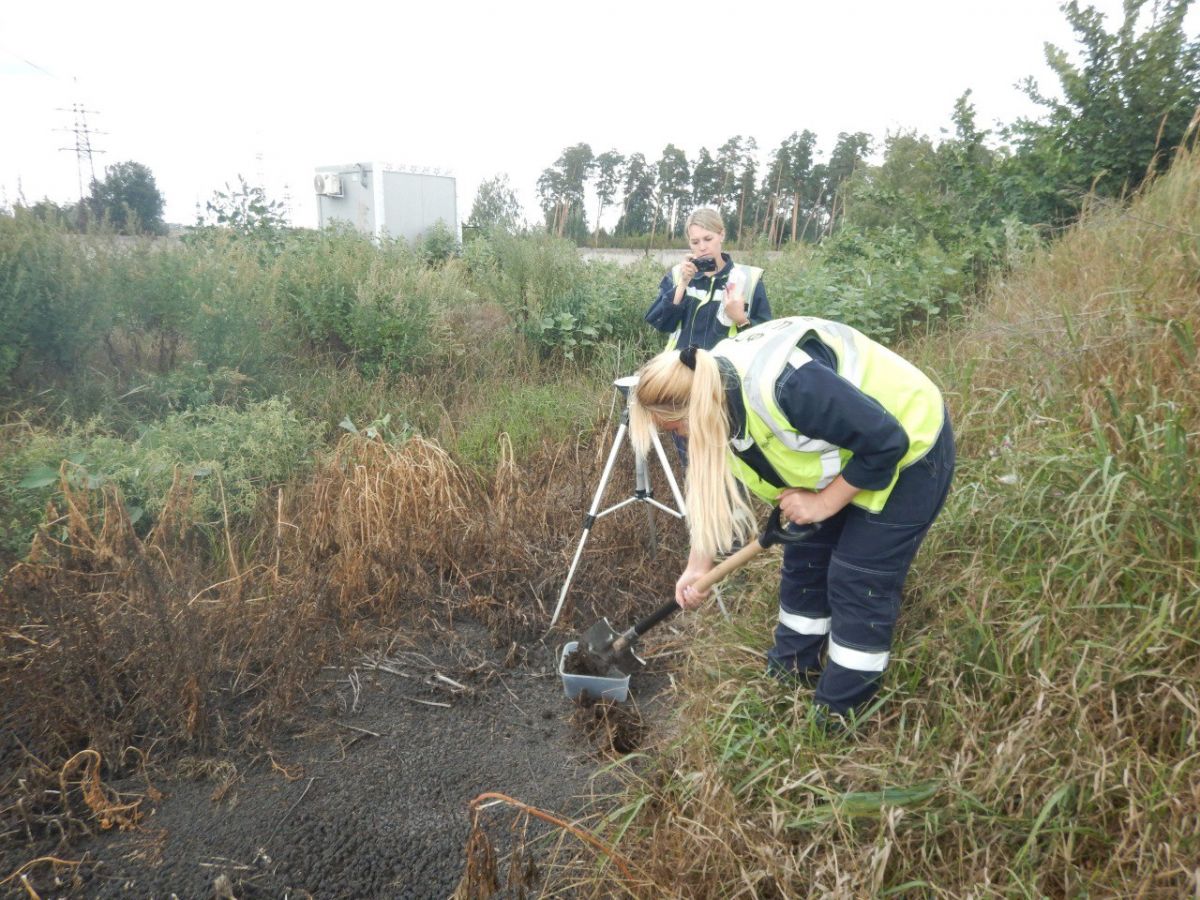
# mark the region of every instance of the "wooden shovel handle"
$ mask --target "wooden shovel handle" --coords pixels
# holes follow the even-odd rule
[[[790,531],[782,522],[780,506],[775,506],[771,513],[764,531],[759,537],[747,544],[695,581],[693,585],[699,593],[705,592],[735,570],[746,564],[764,549],[777,544],[798,544],[808,540],[820,527],[820,523],[815,523],[799,527],[793,526]]]
[[[734,571],[746,564],[764,549],[759,539],[756,538],[725,559],[708,572],[701,576],[693,583],[693,587],[700,593],[704,593]]]
[[[701,592],[706,591],[725,577],[749,561],[764,549],[761,543],[755,539],[698,579],[693,585]],[[613,649],[619,652],[651,628],[680,611],[678,603],[672,598],[643,619],[638,622],[613,642]]]
[[[765,549],[778,543],[791,544],[803,542],[819,529],[819,525],[810,525],[789,532],[782,524],[780,508],[776,506],[773,510],[763,534],[738,550],[695,581],[692,585],[703,594],[734,571],[746,564]],[[612,645],[614,651],[622,650],[651,628],[680,611],[678,603],[672,598],[615,639]]]

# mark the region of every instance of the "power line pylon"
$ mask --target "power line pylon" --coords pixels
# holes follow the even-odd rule
[[[71,113],[73,117],[73,126],[56,130],[69,132],[74,135],[74,146],[58,148],[62,151],[74,151],[77,158],[77,171],[80,200],[84,200],[83,175],[85,165],[90,174],[89,186],[96,181],[94,162],[94,155],[107,152],[92,147],[92,136],[106,134],[89,128],[87,121],[87,114],[97,115],[98,111],[86,109],[82,103],[73,103],[71,109],[57,108],[58,111]]]

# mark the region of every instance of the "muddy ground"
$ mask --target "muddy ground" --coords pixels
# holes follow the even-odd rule
[[[42,896],[135,897],[199,897],[444,898],[453,892],[463,876],[472,797],[495,791],[574,821],[594,812],[614,782],[592,777],[614,757],[611,742],[582,724],[590,715],[565,698],[554,655],[569,634],[555,635],[523,654],[493,646],[481,625],[462,622],[421,635],[398,633],[390,646],[345,668],[327,669],[298,732],[278,738],[268,759],[185,761],[168,780],[153,780],[163,799],[142,804],[147,813],[138,829],[77,841],[57,855],[84,862],[55,889],[48,864],[33,869],[30,880]],[[638,743],[650,742],[669,718],[666,662],[651,658],[646,670],[633,676],[633,699],[647,730]],[[0,847],[0,865],[7,874],[26,861],[54,851],[53,841]],[[516,814],[509,806],[485,810],[488,835],[504,852]],[[542,864],[563,854],[545,841],[530,845]],[[147,794],[146,781],[131,778],[111,785],[130,794]],[[15,880],[5,887],[4,895],[27,896]]]
[[[661,515],[653,529],[640,503],[618,512],[592,537],[557,629],[541,642],[577,534],[564,530],[563,548],[522,591],[527,606],[435,597],[411,613],[421,622],[387,632],[372,652],[320,672],[290,732],[254,736],[266,743],[253,753],[181,759],[171,749],[150,750],[146,776],[104,781],[125,800],[142,798],[139,827],[61,842],[44,821],[30,829],[9,815],[10,831],[0,835],[1,898],[32,896],[12,874],[37,858],[51,856],[77,865],[38,863],[27,870],[31,888],[46,897],[197,897],[444,898],[453,892],[463,876],[473,797],[495,791],[573,822],[599,813],[616,783],[593,776],[622,752],[651,746],[672,725],[669,669],[692,626],[684,616],[662,624],[640,642],[649,666],[632,677],[632,705],[645,729],[628,728],[616,736],[596,727],[595,710],[581,710],[565,696],[556,653],[604,614],[623,629],[668,597],[687,549],[682,525]],[[535,820],[530,827],[557,839],[534,845],[542,870],[580,847],[578,840]],[[605,457],[600,455],[563,489],[565,508],[586,509]],[[501,852],[511,847],[515,809],[501,805],[486,810],[481,819]],[[606,497],[606,505],[633,493],[633,467],[621,464]],[[86,815],[78,771],[71,776],[73,812]],[[38,796],[55,795],[55,777]],[[542,896],[544,880],[537,880],[530,896]]]

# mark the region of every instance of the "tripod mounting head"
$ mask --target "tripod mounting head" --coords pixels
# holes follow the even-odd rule
[[[626,376],[614,380],[613,385],[621,395],[623,400],[628,404],[629,395],[629,391],[636,386],[639,380],[639,376],[635,374],[636,375]]]

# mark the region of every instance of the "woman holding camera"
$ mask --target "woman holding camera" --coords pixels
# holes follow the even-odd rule
[[[660,284],[658,295],[645,317],[646,321],[656,329],[669,335],[667,349],[695,346],[709,350],[719,341],[737,334],[739,329],[771,320],[771,312],[762,280],[763,269],[734,263],[729,254],[723,252],[724,226],[716,210],[705,208],[694,211],[686,220],[685,229],[689,246],[688,258],[668,271]]]
[[[940,391],[920,369],[848,326],[818,318],[792,316],[749,329],[709,350],[664,351],[642,367],[630,404],[630,433],[636,451],[645,454],[656,427],[689,438],[691,460],[686,502],[692,547],[687,565],[676,586],[676,599],[682,608],[695,609],[706,598],[692,584],[715,564],[713,556],[749,539],[755,522],[742,488],[779,508],[796,525],[822,523],[811,538],[784,548],[775,643],[768,656],[768,671],[786,680],[813,685],[817,720],[838,725],[831,717],[862,712],[874,694],[887,665],[904,583],[913,558],[947,495],[955,464],[954,437]]]
[[[660,284],[658,295],[645,317],[646,321],[659,331],[669,334],[666,350],[696,346],[707,351],[725,338],[734,336],[742,329],[768,321],[772,316],[760,268],[735,263],[722,249],[725,232],[719,213],[711,208],[695,210],[686,220],[685,229],[689,246],[689,255],[666,274]],[[675,433],[673,440],[683,466],[687,467],[687,438]]]

